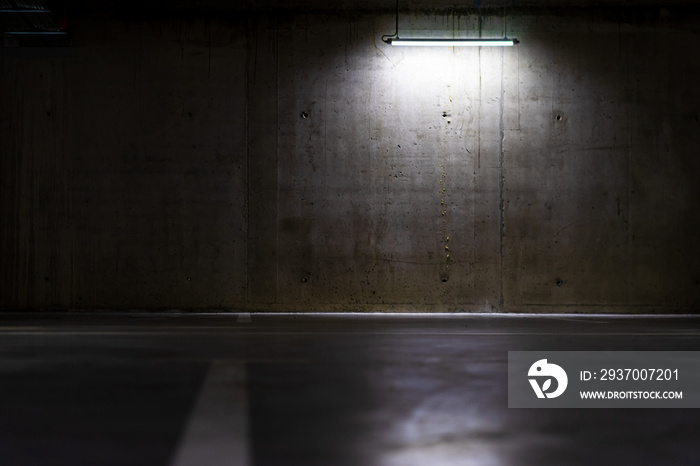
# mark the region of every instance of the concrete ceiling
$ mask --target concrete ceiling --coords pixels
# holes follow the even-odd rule
[[[396,6],[396,0],[199,0],[175,0],[165,3],[152,0],[68,0],[69,7],[87,10],[169,10],[227,11],[258,10],[333,11],[331,10],[393,10]],[[592,6],[603,7],[622,6],[669,7],[673,6],[690,7],[700,7],[700,0],[465,0],[461,1],[447,0],[399,0],[400,10],[452,10],[480,8],[523,7],[588,7]]]

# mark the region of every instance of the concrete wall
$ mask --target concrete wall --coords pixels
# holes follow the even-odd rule
[[[128,19],[108,16],[80,16],[72,20],[73,47],[66,50],[2,50],[0,126],[2,193],[0,219],[0,306],[4,309],[192,309],[505,311],[510,312],[694,312],[700,305],[700,121],[700,40],[697,14],[690,10],[618,8],[566,10],[551,9],[508,10],[508,34],[522,41],[511,49],[398,49],[382,44],[380,35],[393,32],[393,15],[354,11],[335,13],[238,13],[229,17]],[[451,33],[502,36],[503,16],[493,10],[482,15],[402,12],[401,36]]]

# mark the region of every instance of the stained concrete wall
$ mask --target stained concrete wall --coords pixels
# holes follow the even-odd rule
[[[62,50],[2,50],[0,130],[2,181],[0,306],[4,309],[443,310],[530,312],[694,312],[700,304],[700,187],[700,111],[698,14],[688,10],[614,8],[569,10],[551,9],[510,10],[506,25],[501,14],[402,12],[401,35],[476,34],[497,37],[505,28],[522,43],[510,49],[398,49],[382,44],[380,35],[393,32],[393,15],[358,11],[311,13],[238,13],[229,17],[127,19],[110,16],[82,16],[72,21],[73,47]]]

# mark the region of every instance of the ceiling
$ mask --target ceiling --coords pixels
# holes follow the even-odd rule
[[[26,42],[28,36],[36,41],[40,34],[42,43],[50,40],[49,36],[65,35],[67,19],[72,16],[93,12],[124,12],[129,14],[190,13],[256,11],[293,11],[297,12],[354,11],[394,11],[397,5],[396,0],[172,0],[167,2],[148,0],[0,0],[0,31],[4,33],[5,37]],[[697,9],[700,5],[700,0],[461,0],[397,0],[401,11],[467,11],[509,8],[513,9],[542,7],[551,8],[594,7],[641,7],[645,8],[674,7]]]
[[[152,0],[68,0],[69,5],[74,8],[96,10],[128,9],[157,10],[215,10],[219,11],[264,10],[330,11],[335,10],[395,10],[396,0],[198,0],[172,0],[166,3]],[[554,7],[601,6],[700,6],[700,0],[465,0],[461,1],[447,0],[399,0],[399,5],[402,10],[453,10],[479,8],[526,7],[535,7],[539,6]]]

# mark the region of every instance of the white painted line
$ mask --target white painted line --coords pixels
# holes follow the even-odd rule
[[[212,362],[198,398],[175,454],[170,466],[221,466],[225,465],[246,466],[250,464],[248,421],[248,405],[246,384],[247,376],[245,363],[223,360]]]

